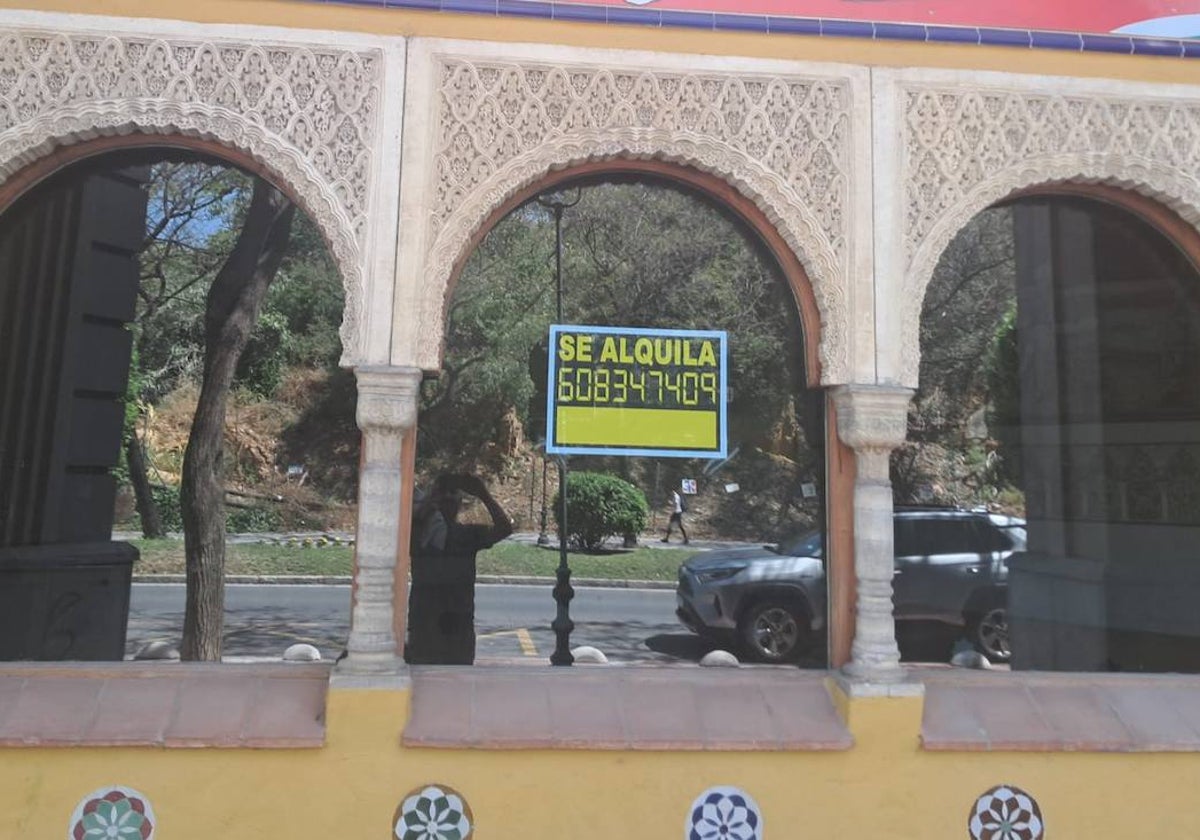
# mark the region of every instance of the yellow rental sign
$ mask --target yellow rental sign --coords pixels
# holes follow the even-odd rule
[[[727,456],[726,407],[727,336],[724,331],[671,330],[567,325],[551,325],[547,396],[547,452],[558,454],[597,454],[700,458],[722,458]]]

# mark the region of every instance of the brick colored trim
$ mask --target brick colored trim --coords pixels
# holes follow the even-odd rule
[[[826,505],[828,606],[828,652],[830,669],[838,669],[850,662],[856,623],[857,584],[854,562],[854,532],[853,499],[856,474],[856,462],[852,448],[845,444],[838,433],[836,408],[833,399],[826,399],[826,475],[827,501]]]
[[[1010,673],[947,673],[925,675],[925,702],[920,736],[923,749],[932,751],[1113,752],[1200,752],[1200,677],[1177,675]]]
[[[854,741],[835,710],[825,675],[788,668],[699,669],[645,669],[581,666],[571,669],[533,669],[518,667],[481,669],[445,667],[413,668],[412,713],[402,739],[405,746],[459,749],[527,749],[793,751],[847,750]]]
[[[0,747],[113,746],[288,748],[323,746],[325,735],[325,708],[330,666],[324,664],[80,663],[16,663],[0,665]]]

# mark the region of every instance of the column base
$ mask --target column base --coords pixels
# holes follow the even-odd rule
[[[905,668],[872,673],[854,672],[849,664],[841,671],[833,675],[835,681],[840,690],[848,697],[919,697],[924,695],[924,684]]]
[[[393,653],[357,653],[351,652],[334,666],[334,675],[355,675],[387,677],[402,674],[407,674],[408,666],[404,661]]]

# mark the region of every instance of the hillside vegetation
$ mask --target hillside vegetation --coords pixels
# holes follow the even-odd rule
[[[791,292],[762,246],[744,227],[698,197],[650,183],[585,185],[562,220],[564,323],[727,330],[730,343],[729,460],[723,464],[673,459],[575,457],[570,469],[610,473],[633,483],[647,496],[652,513],[647,533],[663,529],[668,491],[685,478],[698,481],[687,519],[696,536],[769,541],[819,523],[824,509],[824,394],[804,386],[803,337]],[[289,251],[240,365],[226,423],[225,471],[231,530],[320,530],[353,528],[359,448],[353,374],[338,368],[342,281],[310,221],[297,218]],[[544,419],[539,349],[555,316],[554,217],[534,201],[515,210],[485,237],[466,265],[449,303],[443,369],[422,387],[417,475],[420,484],[445,471],[480,473],[521,530],[540,530],[542,505],[557,493],[557,469],[544,470],[539,447]],[[1004,211],[988,211],[950,247],[929,290],[922,319],[922,388],[911,409],[910,439],[892,461],[899,500],[1021,505],[1000,469],[988,429],[1000,327],[1011,306],[1011,225]],[[130,428],[145,448],[148,476],[169,509],[195,406],[202,347],[196,323],[207,270],[218,261],[244,199],[245,186],[223,171],[166,164],[150,185],[152,201],[182,219],[146,250]],[[134,527],[137,517],[127,494],[118,512],[119,522]],[[467,506],[467,519],[483,517],[482,506]]]

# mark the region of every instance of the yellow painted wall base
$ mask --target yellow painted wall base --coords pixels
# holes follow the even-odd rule
[[[842,753],[699,753],[581,751],[463,751],[402,748],[399,741],[410,698],[406,691],[332,690],[328,699],[328,745],[308,750],[60,748],[0,750],[0,838],[64,838],[74,805],[86,794],[109,783],[134,787],[152,800],[162,840],[387,838],[394,812],[406,793],[430,781],[448,784],[464,795],[474,813],[478,840],[681,838],[691,800],[708,786],[726,784],[745,788],[762,807],[766,838],[963,838],[969,809],[978,795],[999,782],[1019,785],[1038,797],[1051,838],[1190,836],[1200,833],[1200,816],[1193,804],[1200,754],[957,754],[921,752],[917,739],[922,699],[853,699],[846,707],[858,747]]]

